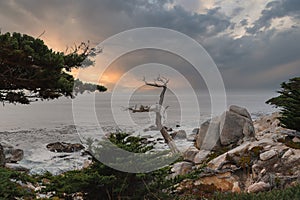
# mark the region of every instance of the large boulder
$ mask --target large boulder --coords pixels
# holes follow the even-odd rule
[[[220,117],[216,117],[201,124],[200,128],[197,134],[195,146],[199,149],[204,150],[214,150],[218,149],[218,147],[231,145],[236,146],[236,145],[246,141],[253,141],[255,138],[253,123],[250,115],[248,111],[244,108],[237,106],[233,105],[229,107],[229,111],[225,111]]]
[[[0,145],[0,167],[3,167],[5,164],[5,159],[4,150],[1,144]]]
[[[207,121],[202,124],[201,124],[200,128],[196,137],[196,142],[195,144],[198,149],[205,150],[211,150],[219,146],[220,146],[219,140],[220,136],[220,131],[219,133],[220,127],[220,122],[219,117],[216,117],[212,119]]]
[[[237,144],[240,142],[249,141],[254,139],[255,137],[253,123],[250,116],[251,115],[247,116],[248,112],[244,109],[236,106],[231,106],[231,108],[235,108],[228,111],[226,111],[221,115],[220,124],[220,143],[225,146],[233,144]],[[235,111],[230,111],[233,110]]]
[[[229,112],[230,111],[245,117],[251,120],[252,120],[251,116],[247,110],[246,108],[240,107],[235,105],[231,105],[229,108]]]

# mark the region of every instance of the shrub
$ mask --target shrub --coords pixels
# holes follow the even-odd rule
[[[288,82],[283,82],[281,85],[281,90],[277,92],[281,95],[278,96],[270,99],[265,103],[269,104],[274,105],[277,107],[281,108],[281,115],[282,115],[279,119],[282,125],[287,128],[295,130],[300,131],[300,77],[290,79]]]

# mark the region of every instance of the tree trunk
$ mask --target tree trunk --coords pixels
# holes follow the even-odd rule
[[[161,133],[165,141],[171,150],[171,152],[175,154],[180,153],[180,152],[177,147],[175,143],[171,137],[170,136],[166,129],[162,124],[162,120],[161,111],[164,98],[165,93],[167,88],[168,87],[164,86],[162,91],[160,95],[159,105],[157,110],[156,111],[156,125],[158,129]]]

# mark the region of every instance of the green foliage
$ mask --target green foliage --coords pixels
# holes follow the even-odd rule
[[[281,90],[277,92],[280,94],[279,96],[271,99],[266,102],[267,103],[281,108],[281,112],[282,116],[279,119],[282,125],[286,127],[286,128],[293,129],[299,131],[300,131],[300,77],[290,79],[288,82],[283,82],[281,85]]]
[[[217,200],[236,199],[243,199],[247,200],[254,199],[258,200],[269,199],[299,199],[300,193],[300,185],[282,190],[274,190],[267,192],[255,194],[251,194],[241,193],[243,194],[220,193],[213,185],[199,185],[188,188],[180,193],[172,193],[176,184],[186,180],[197,180],[202,170],[203,166],[189,174],[171,179],[166,178],[170,173],[170,166],[148,173],[133,174],[118,171],[108,167],[100,162],[95,162],[90,167],[82,170],[70,171],[60,175],[54,176],[49,173],[39,176],[32,177],[23,173],[16,172],[8,169],[0,168],[0,199],[15,199],[18,197],[25,199],[35,199],[35,192],[21,186],[15,181],[20,181],[24,183],[30,182],[34,185],[43,185],[47,187],[38,193],[43,193],[52,192],[53,196],[52,199],[73,199],[72,195],[79,192],[83,194],[85,199],[130,199],[137,200],[141,199],[154,200],[160,199],[171,200],[176,199],[180,200],[197,199],[212,199]],[[133,137],[125,133],[110,134],[110,140],[118,146],[133,152],[146,152],[150,149],[147,145],[143,143],[141,138],[137,137]]]
[[[58,176],[53,176],[48,174],[39,178],[41,179],[46,178],[50,180],[50,184],[46,187],[45,191],[55,191],[58,196],[67,199],[71,199],[71,194],[78,192],[82,192],[85,196],[86,199],[140,199],[144,196],[152,196],[155,194],[150,194],[149,191],[157,193],[160,191],[160,184],[167,175],[170,168],[161,170],[147,174],[135,174],[118,171],[107,166],[99,162],[95,161],[89,168],[78,171],[70,171]],[[138,137],[133,137],[126,133],[110,134],[109,140],[119,147],[125,150],[136,153],[144,153],[154,148],[143,143],[143,139]],[[161,179],[161,182],[157,181]]]
[[[28,198],[29,199],[34,196],[34,192],[27,188],[21,187],[20,184],[16,183],[16,181],[20,181],[24,183],[29,182],[33,182],[34,180],[33,178],[23,173],[16,172],[8,169],[2,168],[0,166],[0,199],[14,199],[17,197],[22,197],[26,199]]]
[[[73,86],[75,82],[78,85],[75,89],[75,93],[81,93],[85,90],[97,91],[104,91],[107,89],[103,86],[99,86],[90,84],[85,84],[78,80],[75,81],[73,77],[66,72],[74,68],[82,67],[81,63],[87,59],[91,51],[88,46],[84,43],[74,49],[74,51],[66,55],[62,52],[55,52],[48,48],[41,39],[37,39],[27,35],[18,33],[9,34],[11,33],[0,34],[0,101],[2,102],[28,104],[39,99],[53,99],[62,96],[73,97]]]

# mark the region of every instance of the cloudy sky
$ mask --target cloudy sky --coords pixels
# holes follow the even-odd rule
[[[196,40],[203,46],[213,59],[218,67],[223,77],[226,88],[231,89],[267,89],[276,90],[281,82],[300,75],[300,0],[179,0],[50,0],[0,0],[0,27],[2,32],[22,32],[36,37],[45,31],[41,38],[52,48],[56,50],[63,50],[68,46],[84,41],[90,40],[92,46],[96,45],[111,36],[125,30],[141,27],[162,27],[177,30]],[[160,63],[171,66],[178,66],[182,71],[189,68],[187,62],[171,54],[148,50],[141,52],[135,52],[116,60],[102,82],[108,85],[116,82],[123,72],[134,66],[150,62]],[[187,76],[193,78],[191,73],[186,72]]]

